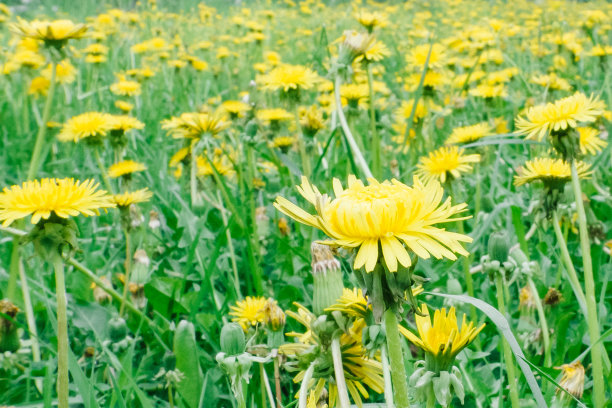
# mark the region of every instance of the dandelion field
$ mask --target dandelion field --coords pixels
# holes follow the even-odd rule
[[[428,2],[370,1],[139,1],[57,1],[0,4],[0,30],[3,97],[0,113],[0,407],[298,407],[608,407],[612,398],[611,350],[612,148],[608,140],[612,117],[612,5],[607,2],[438,0]]]

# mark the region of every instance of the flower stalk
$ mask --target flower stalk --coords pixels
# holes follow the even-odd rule
[[[339,402],[339,408],[350,408],[350,401],[348,395],[348,391],[344,375],[344,371],[339,336],[334,336],[331,343],[331,350],[333,362],[336,384],[338,392]]]
[[[398,322],[396,313],[390,308],[385,311],[384,316],[385,327],[387,339],[387,346],[389,354],[389,358],[391,367],[391,374],[393,386],[393,391],[395,402],[397,408],[405,408],[410,407],[406,376],[406,370],[404,364],[404,360],[398,327]]]
[[[376,118],[373,83],[374,82],[371,64],[366,64],[368,79],[369,105],[371,142],[372,164],[373,173],[376,178],[382,178],[381,157],[381,150],[379,134],[378,134],[376,126]]]
[[[57,386],[58,404],[59,408],[69,408],[69,387],[68,364],[68,342],[67,319],[67,303],[63,259],[59,253],[54,255],[52,261],[55,273],[56,287],[57,311],[57,316],[58,368]]]
[[[47,126],[47,122],[49,121],[50,113],[56,86],[56,78],[57,64],[52,60],[50,64],[51,68],[51,74],[50,81],[45,104],[43,109],[43,113],[40,126],[38,130],[27,176],[27,180],[32,180],[36,175],[40,166],[41,153],[44,145]]]

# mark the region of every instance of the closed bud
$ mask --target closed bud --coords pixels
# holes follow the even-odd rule
[[[563,298],[561,293],[556,289],[551,287],[546,294],[544,298],[544,303],[547,305],[551,306],[555,306],[559,304],[562,300]]]
[[[110,338],[113,342],[117,342],[124,339],[127,335],[128,330],[127,328],[126,321],[120,317],[116,317],[109,320],[109,334]]]
[[[15,323],[14,319],[19,311],[19,310],[13,303],[8,300],[2,300],[0,303],[0,353],[9,352],[14,352],[18,350],[20,346],[20,342],[17,325]]]
[[[245,350],[246,344],[246,340],[244,332],[241,326],[237,323],[228,323],[223,326],[220,336],[220,340],[221,350],[228,355],[231,356],[242,354]]]
[[[278,305],[276,301],[272,299],[268,299],[264,308],[264,323],[268,329],[276,332],[278,331],[282,331],[285,325],[285,314],[283,310]]]
[[[489,238],[488,247],[488,252],[489,256],[492,261],[497,261],[501,263],[507,260],[509,252],[510,246],[509,238],[505,232],[497,232],[492,234]]]
[[[313,282],[314,283],[313,294],[313,310],[316,315],[324,314],[324,310],[334,304],[342,295],[343,287],[342,272],[340,268],[340,263],[334,256],[329,246],[314,242],[311,246]]]

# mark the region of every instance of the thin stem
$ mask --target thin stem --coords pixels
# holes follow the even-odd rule
[[[381,359],[383,371],[384,385],[384,394],[387,408],[394,408],[393,395],[393,389],[391,379],[388,357],[387,356],[387,349],[386,345],[383,345],[380,350],[381,350]]]
[[[103,181],[104,185],[108,192],[108,193],[113,194],[113,188],[109,178],[105,167],[100,154],[100,148],[97,147],[93,149],[93,153]]]
[[[21,259],[19,249],[21,245],[20,236],[15,236],[12,241],[12,246],[10,263],[9,270],[9,277],[6,297],[13,302],[17,302],[17,282],[19,275],[19,266]]]
[[[275,399],[269,381],[266,371],[265,371],[263,363],[260,363],[261,365],[262,380],[264,384],[265,388],[265,391],[270,402],[270,407],[272,408],[276,408]],[[266,407],[265,406],[265,398],[262,398],[263,404],[262,406]]]
[[[547,322],[545,313],[542,305],[542,301],[537,290],[537,288],[530,276],[528,279],[528,283],[534,299],[536,305],[536,309],[538,313],[539,321],[541,327],[544,350],[544,363],[545,367],[550,367],[552,363],[551,358],[551,349],[550,336]]]
[[[340,408],[350,408],[350,401],[348,395],[348,391],[344,375],[344,370],[343,366],[340,342],[339,338],[340,337],[336,336],[332,339],[331,348],[335,376]]]
[[[306,371],[301,383],[300,387],[299,394],[298,408],[306,408],[307,406],[308,394],[309,384],[312,378],[314,372],[315,364],[314,360],[310,365]]]
[[[131,239],[129,231],[127,227],[124,227],[123,229],[125,237],[125,276],[124,285],[121,304],[119,314],[121,318],[124,314],[125,310],[125,306],[127,302],[128,292],[130,282],[131,274],[131,263],[132,259],[131,252]]]
[[[274,358],[274,375],[275,385],[276,399],[276,403],[279,408],[282,408],[282,394],[281,390],[280,373],[280,363],[279,358],[278,356]]]
[[[28,181],[35,178],[40,166],[40,157],[45,140],[45,135],[50,114],[56,83],[56,65],[53,61],[49,64],[51,65],[51,74],[49,87],[45,104],[44,106],[42,118],[40,126],[38,130],[27,176]]]
[[[37,328],[28,285],[27,279],[21,259],[19,259],[19,271],[26,318],[29,334],[32,352],[32,356],[33,362],[37,363],[41,361],[40,345],[39,345]],[[41,378],[34,381],[35,382],[37,389],[42,392],[43,386]]]
[[[513,361],[513,355],[508,342],[503,338],[502,340],[503,354],[508,378],[512,408],[520,408],[519,396],[516,381],[515,367]],[[503,283],[503,278],[501,274],[497,273],[495,278],[498,308],[501,314],[505,316],[506,312]]]
[[[564,265],[568,280],[577,300],[581,310],[586,319],[587,316],[586,299],[568,250],[564,236],[560,228],[558,214],[556,210],[554,210],[552,215],[553,219],[552,221],[553,227],[561,252],[561,260]]]
[[[294,111],[296,125],[297,131],[297,139],[299,152],[301,157],[302,165],[302,171],[305,177],[310,178],[312,172],[311,168],[311,164],[306,150],[306,141],[303,134],[300,122],[299,113],[299,108],[296,103]]]
[[[253,282],[256,293],[259,295],[263,294],[263,286],[262,273],[260,265],[260,258],[261,254],[259,244],[259,236],[256,216],[255,189],[253,185],[256,174],[254,148],[250,143],[246,143],[247,157],[247,192],[249,207],[249,220],[251,224],[251,231],[248,239],[250,240],[253,263],[252,268]]]
[[[426,408],[434,408],[436,404],[436,398],[433,389],[429,389],[431,390],[428,392],[426,404]]]
[[[372,165],[373,173],[375,177],[380,179],[382,177],[381,156],[381,150],[379,134],[378,134],[376,126],[376,121],[375,104],[373,83],[374,81],[370,63],[366,65],[368,77],[369,104],[371,143]]]
[[[67,319],[67,304],[63,261],[60,255],[54,255],[53,264],[55,272],[57,307],[57,332],[58,352],[57,356],[58,360],[58,373],[57,384],[58,408],[69,408],[69,387],[68,364],[68,342]]]
[[[395,312],[391,309],[387,309],[384,314],[384,320],[387,339],[387,346],[389,354],[389,358],[391,367],[391,374],[393,385],[394,397],[397,408],[405,408],[410,407],[404,360],[400,339],[400,335],[398,327],[398,321]]]
[[[355,157],[357,163],[366,177],[369,178],[374,177],[370,169],[353,136],[343,112],[342,107],[340,93],[341,78],[337,75],[335,82],[334,91],[335,97],[336,109],[341,126],[352,152],[347,152],[348,154],[352,153]]]
[[[226,239],[228,244],[228,248],[230,255],[230,261],[233,274],[234,286],[237,298],[242,300],[242,294],[240,288],[240,283],[239,278],[236,258],[235,251],[232,239],[231,230],[229,227],[228,222],[227,216],[225,212],[226,210],[223,206],[223,201],[220,190],[217,190],[217,198],[219,202],[221,216],[226,232]]]
[[[193,145],[191,149],[190,184],[190,189],[191,203],[192,207],[195,207],[197,202],[197,154]]]
[[[585,289],[587,312],[587,322],[591,344],[594,344],[600,337],[600,331],[597,313],[597,303],[595,295],[595,283],[593,273],[590,242],[588,234],[586,215],[583,202],[581,188],[579,178],[574,160],[571,164],[572,185],[576,203],[576,210],[578,214],[578,219],[580,236],[580,240],[583,262]],[[595,408],[601,408],[606,404],[605,397],[605,389],[602,360],[602,350],[603,344],[596,345],[591,348],[591,357],[593,385],[593,403]]]
[[[171,384],[168,387],[168,399],[170,407],[170,408],[174,408],[174,407],[173,388]]]

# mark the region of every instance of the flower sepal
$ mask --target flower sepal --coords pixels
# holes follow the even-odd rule
[[[53,213],[48,219],[39,221],[36,225],[24,239],[24,243],[32,242],[36,252],[41,258],[51,262],[57,256],[64,258],[69,258],[75,253],[77,246],[78,227],[73,219],[69,218],[61,218]]]
[[[425,402],[429,399],[434,398],[441,405],[445,407],[450,404],[454,396],[457,396],[463,405],[464,402],[465,392],[462,382],[462,377],[460,371],[457,367],[452,366],[447,370],[436,372],[428,370],[428,363],[424,361],[420,361],[415,364],[416,369],[409,379],[409,385],[415,389],[416,397],[419,402]]]

